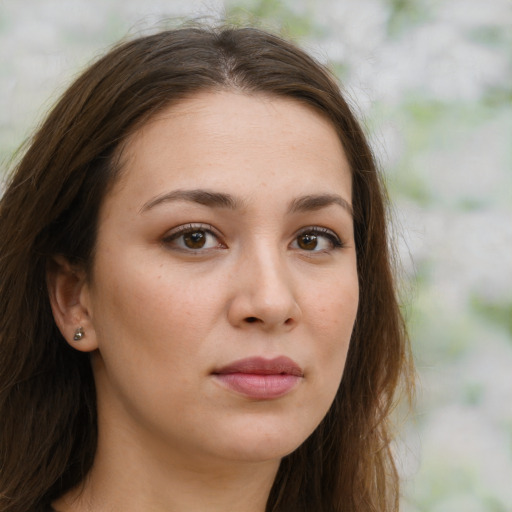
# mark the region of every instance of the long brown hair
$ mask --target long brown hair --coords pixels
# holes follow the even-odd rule
[[[267,511],[280,512],[390,512],[398,509],[398,479],[390,450],[389,415],[401,376],[410,384],[411,368],[407,339],[397,300],[387,236],[386,197],[366,138],[330,73],[301,50],[281,38],[253,28],[208,28],[196,26],[161,32],[121,44],[86,70],[61,98],[33,138],[25,154],[13,172],[0,204],[0,512],[23,512],[41,509],[82,481],[92,465],[97,439],[95,388],[88,356],[69,347],[53,321],[45,282],[48,261],[58,253],[89,270],[93,260],[99,207],[120,170],[116,157],[125,138],[161,109],[201,91],[227,89],[289,97],[309,105],[329,119],[339,135],[353,173],[353,206],[360,292],[360,303],[343,378],[333,405],[319,427],[296,451],[283,459],[267,504]]]

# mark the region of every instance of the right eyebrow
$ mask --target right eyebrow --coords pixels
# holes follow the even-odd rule
[[[154,197],[144,204],[139,211],[139,213],[144,213],[158,205],[175,201],[184,201],[193,202],[213,208],[226,208],[234,210],[240,207],[240,201],[235,199],[229,194],[211,191],[203,189],[196,189],[184,190],[180,189]]]

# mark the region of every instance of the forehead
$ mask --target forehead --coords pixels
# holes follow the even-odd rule
[[[171,185],[171,181],[182,187],[212,186],[232,187],[236,184],[241,193],[240,176],[247,178],[247,194],[255,186],[270,187],[287,186],[301,178],[296,184],[305,189],[340,187],[350,190],[351,174],[339,137],[330,121],[311,107],[292,99],[274,96],[223,91],[197,94],[165,109],[147,122],[126,140],[120,158],[122,172],[119,185],[113,188],[121,189],[129,183],[140,190],[151,188],[157,193]]]

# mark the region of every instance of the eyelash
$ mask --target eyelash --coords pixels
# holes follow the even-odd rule
[[[294,249],[308,253],[324,253],[330,250],[336,250],[344,247],[344,244],[338,236],[332,230],[318,226],[310,226],[302,229],[295,235],[292,243],[297,245]],[[164,245],[169,245],[188,234],[201,233],[206,234],[206,237],[211,236],[215,237],[219,242],[216,247],[209,247],[205,248],[201,247],[194,248],[188,247],[173,247],[176,249],[191,253],[197,253],[218,248],[228,248],[225,244],[220,241],[220,236],[212,226],[207,224],[191,224],[179,226],[161,240]],[[330,245],[329,249],[316,250],[316,245],[312,251],[299,247],[297,240],[304,235],[313,235],[314,237],[327,239]]]
[[[300,236],[308,234],[313,235],[317,237],[322,237],[328,240],[331,246],[330,250],[336,250],[344,247],[344,244],[336,233],[330,229],[318,226],[311,226],[302,229],[297,233],[293,241],[296,242]],[[315,251],[316,250],[309,251],[302,249],[306,252],[320,252],[324,253],[329,250],[321,250]]]
[[[219,240],[220,236],[211,225],[203,224],[186,224],[176,228],[162,239],[163,245],[169,245],[173,242],[176,242],[180,238],[188,234],[200,233],[204,233],[208,236],[212,236]],[[196,249],[188,247],[174,247],[181,251],[193,253],[198,252],[202,249],[207,250],[212,248],[203,249],[202,247]],[[219,242],[216,247],[226,248],[225,244]]]

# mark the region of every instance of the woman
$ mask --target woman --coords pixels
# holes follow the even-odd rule
[[[277,37],[254,29],[213,29],[193,27],[159,33],[122,44],[89,68],[67,91],[44,122],[13,174],[1,202],[0,304],[1,390],[0,511],[55,510],[61,512],[116,510],[186,511],[390,511],[398,509],[398,483],[390,447],[388,418],[400,378],[409,386],[411,373],[405,331],[397,303],[388,250],[383,189],[363,133],[328,72],[299,49]]]

